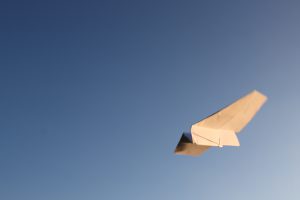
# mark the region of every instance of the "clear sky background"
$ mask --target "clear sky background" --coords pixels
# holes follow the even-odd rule
[[[223,199],[264,200],[300,199],[299,189],[300,181],[300,7],[300,1],[176,1],[172,0],[146,1],[80,1],[76,0],[44,1],[0,1],[0,200],[114,200],[118,199],[141,200]],[[268,102],[239,136],[241,146],[209,149],[202,157],[174,156],[173,151],[183,131],[188,131],[191,125],[254,89],[258,89],[269,97]]]

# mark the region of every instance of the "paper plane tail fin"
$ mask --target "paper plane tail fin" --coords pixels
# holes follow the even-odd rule
[[[192,139],[192,137],[190,133],[184,133],[181,138],[175,149],[174,153],[180,155],[186,155],[197,156],[205,152],[210,146],[205,146],[201,145],[193,144]]]

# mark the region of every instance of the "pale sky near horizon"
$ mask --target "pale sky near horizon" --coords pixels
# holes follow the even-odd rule
[[[118,1],[78,1],[35,1],[1,0],[0,8],[0,200],[114,200],[118,199],[139,200],[167,199],[178,200],[200,199],[245,200],[259,199],[266,200],[299,199],[300,171],[300,128],[299,124],[300,102],[300,1],[195,1]],[[254,89],[258,90],[269,97],[266,104],[239,136],[241,147],[212,148],[200,157],[174,156],[173,151],[182,133],[189,130],[191,125]]]

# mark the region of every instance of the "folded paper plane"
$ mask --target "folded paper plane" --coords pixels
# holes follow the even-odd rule
[[[190,133],[183,133],[179,142],[175,150],[175,154],[187,155],[196,156],[201,154],[211,147],[236,146],[240,146],[240,144],[236,134],[240,132],[250,121],[258,111],[268,98],[258,91],[254,91],[239,99],[230,105],[222,109],[202,120],[193,125],[192,125]]]

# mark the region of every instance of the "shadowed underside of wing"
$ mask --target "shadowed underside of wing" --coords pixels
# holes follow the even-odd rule
[[[193,125],[194,126],[198,126],[216,129],[231,130],[237,133],[241,131],[245,127],[258,111],[267,99],[264,95],[257,91],[253,91],[230,105],[220,110],[212,115]]]
[[[174,153],[177,154],[182,155],[186,155],[197,156],[205,152],[210,146],[206,146],[194,144],[192,143],[191,134],[184,133],[181,138],[177,146]]]

